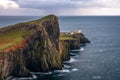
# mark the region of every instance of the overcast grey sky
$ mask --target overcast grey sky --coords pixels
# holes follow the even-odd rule
[[[35,15],[33,16],[40,15],[45,15],[49,14],[62,15],[69,15],[67,16],[73,15],[77,15],[75,16],[80,15],[120,15],[120,0],[0,0],[0,15]]]

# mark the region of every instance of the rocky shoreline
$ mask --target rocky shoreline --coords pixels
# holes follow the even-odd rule
[[[89,43],[91,42],[81,33],[78,33],[72,34],[65,32],[60,32],[59,26],[58,19],[57,17],[53,15],[50,15],[37,20],[24,23],[17,24],[15,25],[9,26],[5,28],[0,29],[0,34],[3,34],[8,33],[15,30],[16,31],[20,30],[21,31],[29,31],[30,33],[23,37],[23,40],[18,43],[20,44],[10,46],[6,52],[6,47],[5,49],[0,51],[0,79],[5,79],[11,76],[20,77],[26,77],[31,76],[30,72],[47,72],[57,70],[61,70],[63,66],[61,62],[66,61],[70,59],[70,50],[73,49],[78,49],[80,48],[80,44],[84,44]],[[22,48],[21,46],[22,44]]]

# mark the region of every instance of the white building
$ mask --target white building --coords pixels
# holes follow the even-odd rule
[[[71,35],[79,33],[81,33],[81,29],[78,30],[72,31],[71,30],[70,35]]]

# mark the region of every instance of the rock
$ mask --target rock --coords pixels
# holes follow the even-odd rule
[[[84,44],[85,46],[86,43],[90,43],[90,41],[81,33],[77,33],[73,34],[67,33],[63,32],[65,33],[61,33],[60,38],[60,40],[68,43],[70,48],[70,50],[79,49],[80,48],[80,44]]]
[[[70,56],[76,56],[69,53],[71,52],[68,50],[80,49],[80,44],[85,44],[89,42],[89,40],[81,33],[72,34],[72,35],[66,32],[64,32],[60,34],[60,47],[59,45],[60,49],[60,54],[62,61],[65,61],[70,60]]]
[[[69,49],[70,51],[70,46],[68,42],[62,41],[60,41],[60,47],[59,45],[60,50],[59,48],[60,52],[60,57],[61,55],[62,62],[65,61],[70,60],[70,53]]]
[[[78,36],[80,39],[80,43],[83,44],[90,43],[90,42],[81,32],[80,36]]]

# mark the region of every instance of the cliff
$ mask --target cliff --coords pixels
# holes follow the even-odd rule
[[[4,79],[12,75],[17,77],[30,76],[30,71],[35,72],[45,72],[52,71],[56,69],[62,69],[62,64],[61,59],[59,55],[59,36],[60,32],[59,28],[58,19],[56,16],[51,15],[41,19],[29,22],[23,23],[18,24],[7,27],[0,29],[0,41],[2,45],[0,47],[0,78],[3,79]]]
[[[87,44],[85,43],[90,43],[90,41],[81,33],[77,33],[73,34],[66,32],[61,32],[60,35],[59,39],[60,41],[60,45],[59,43],[60,47],[60,53],[62,61],[65,61],[70,60],[70,50],[79,49],[80,49],[80,44],[83,45]]]
[[[78,33],[72,34],[65,32],[61,32],[60,37],[60,41],[65,42],[69,44],[69,48],[70,50],[75,49],[79,49],[80,48],[80,44],[85,45],[86,43],[90,43],[90,42],[82,33]]]
[[[70,35],[69,33],[60,33],[59,25],[57,17],[53,15],[49,15],[38,20],[27,22],[14,25],[3,28],[0,29],[0,79],[5,79],[10,76],[21,77],[26,77],[31,75],[30,72],[44,72],[53,71],[57,69],[62,69],[63,65],[62,66],[62,62],[70,59],[70,54],[69,50],[72,49],[76,49],[80,48],[80,44],[83,43],[85,44],[86,43],[90,41],[86,38],[84,37],[83,33]]]

